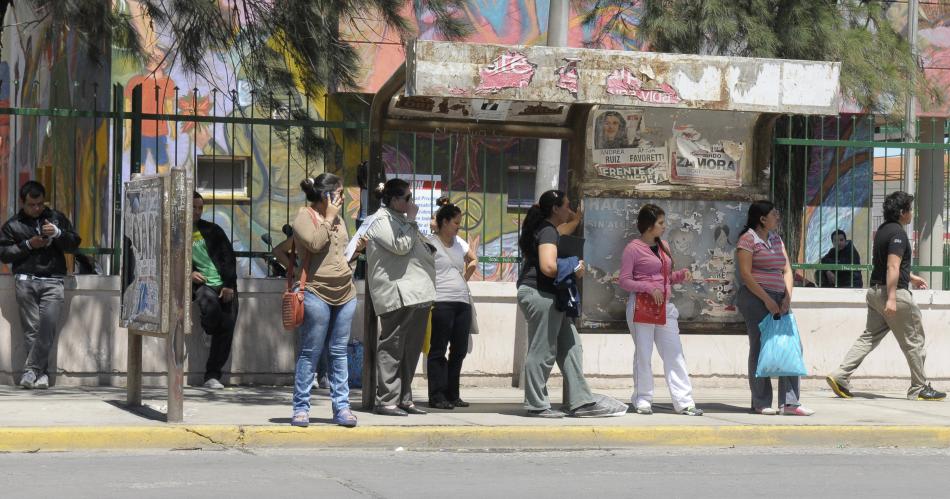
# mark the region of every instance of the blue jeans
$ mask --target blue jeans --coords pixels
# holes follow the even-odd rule
[[[352,320],[355,313],[357,302],[355,298],[340,306],[330,306],[312,293],[305,291],[304,308],[304,321],[297,331],[300,335],[300,348],[296,362],[293,413],[310,410],[310,393],[314,378],[314,370],[325,344],[329,349],[329,371],[328,376],[333,412],[349,407],[349,396],[347,358],[347,345],[349,340]]]

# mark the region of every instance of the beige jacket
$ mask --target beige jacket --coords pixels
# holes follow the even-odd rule
[[[302,263],[306,254],[310,254],[306,288],[327,304],[333,306],[343,305],[356,297],[356,290],[352,278],[352,270],[344,255],[348,240],[346,228],[339,216],[332,223],[327,221],[314,212],[318,221],[315,225],[310,208],[305,207],[300,209],[293,223],[294,235],[297,252]],[[301,271],[297,268],[295,277],[299,279]]]
[[[434,258],[418,229],[417,224],[404,215],[382,207],[377,212],[372,225],[366,234],[367,244],[368,287],[376,314],[382,315],[404,307],[429,303],[435,301],[435,267]]]

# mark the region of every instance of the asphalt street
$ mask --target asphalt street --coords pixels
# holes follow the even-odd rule
[[[950,483],[946,470],[950,468],[950,449],[790,449],[775,448],[733,449],[650,448],[614,451],[525,452],[469,451],[416,452],[398,449],[381,451],[185,450],[154,452],[121,452],[0,454],[0,489],[4,498],[51,497],[76,498],[134,497],[138,498],[289,497],[347,498],[490,498],[520,495],[531,497],[715,497],[862,497],[947,497]]]

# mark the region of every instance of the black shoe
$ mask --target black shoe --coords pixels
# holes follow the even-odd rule
[[[841,398],[852,398],[853,396],[849,389],[841,385],[836,379],[831,376],[827,376],[826,381],[836,395]]]
[[[459,398],[458,398],[451,402],[451,404],[455,407],[469,407],[470,403],[466,402],[463,400]]]
[[[424,415],[428,412],[420,409],[414,405],[404,405],[398,407],[407,414],[418,415]]]
[[[917,400],[936,401],[944,400],[946,397],[946,393],[938,391],[929,384],[919,392],[917,396]]]
[[[384,407],[386,406],[376,405],[373,411],[375,414],[387,416],[408,416],[407,412],[398,407],[392,408]]]
[[[455,407],[452,403],[448,401],[443,399],[444,400],[430,400],[428,404],[430,408],[438,409],[451,410],[455,408]]]

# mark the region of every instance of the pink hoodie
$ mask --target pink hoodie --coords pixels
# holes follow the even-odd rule
[[[651,247],[640,239],[633,239],[625,248],[623,252],[619,280],[619,286],[626,291],[636,293],[648,293],[657,289],[662,290],[664,279],[663,275],[670,271],[671,260],[664,251],[660,249],[660,258],[652,251]],[[671,291],[671,285],[679,283],[684,281],[687,270],[683,269],[672,273],[671,277],[667,279],[665,294],[669,298]],[[669,250],[668,244],[664,241],[662,246]]]

